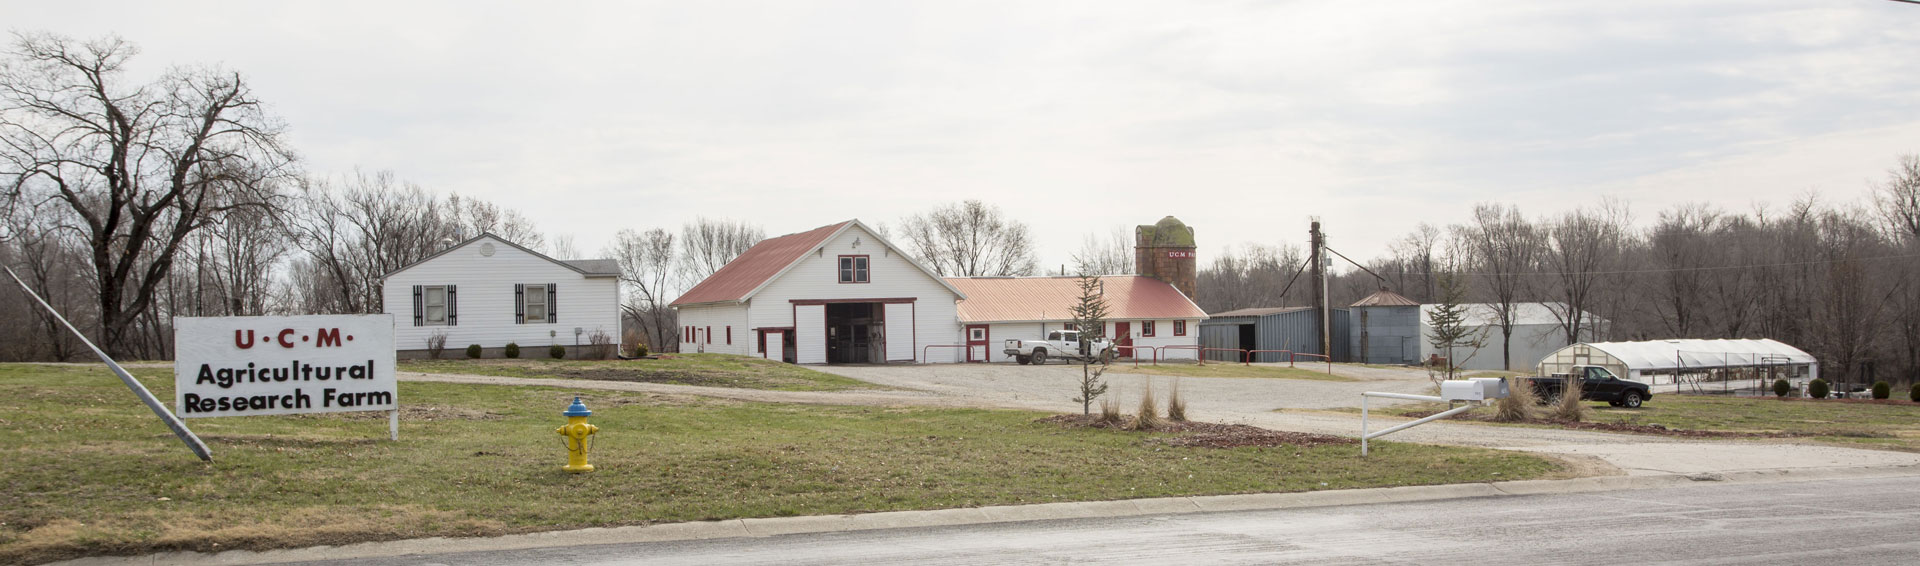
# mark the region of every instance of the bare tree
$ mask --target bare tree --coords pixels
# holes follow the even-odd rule
[[[1134,273],[1134,241],[1129,237],[1126,227],[1120,226],[1113,229],[1105,239],[1090,233],[1085,236],[1081,248],[1071,257],[1075,263],[1075,272],[1103,275],[1118,275]]]
[[[1197,303],[1207,312],[1221,312],[1242,308],[1288,306],[1298,303],[1303,304],[1309,289],[1306,276],[1301,274],[1305,264],[1304,252],[1297,246],[1282,244],[1275,246],[1256,244],[1244,244],[1237,249],[1227,248],[1206,268],[1197,272]]]
[[[1535,227],[1524,218],[1516,207],[1482,203],[1474,208],[1472,224],[1461,229],[1467,234],[1475,262],[1483,273],[1481,278],[1491,298],[1489,305],[1501,334],[1502,369],[1512,368],[1511,342],[1519,306],[1524,300],[1528,285],[1527,276],[1534,268],[1541,245],[1541,239]]]
[[[680,262],[682,283],[688,288],[702,281],[765,238],[764,230],[757,226],[741,221],[700,217],[693,222],[683,225],[680,238]]]
[[[968,200],[961,203],[937,207],[929,212],[903,218],[900,228],[914,257],[944,276],[1017,276],[1032,275],[1038,270],[1034,244],[1026,224],[1005,217],[999,208],[987,205],[975,200]]]
[[[663,229],[654,228],[642,233],[629,229],[618,232],[612,245],[603,254],[615,259],[621,267],[621,281],[629,291],[627,304],[622,307],[628,319],[637,321],[652,352],[676,351],[680,334],[676,331],[677,319],[672,308],[668,306],[677,292],[670,285],[674,278],[676,260],[674,235]]]
[[[128,85],[123,81],[124,67],[137,50],[133,45],[114,37],[82,42],[47,34],[20,34],[0,72],[0,157],[9,165],[4,198],[10,207],[22,202],[57,202],[83,236],[89,250],[102,346],[115,353],[127,353],[137,317],[154,309],[155,294],[169,274],[186,237],[231,209],[267,201],[268,180],[283,174],[294,158],[280,143],[281,124],[265,113],[240,74],[207,69],[181,68],[169,72],[152,85]],[[248,198],[226,198],[240,193],[256,193]]]
[[[1548,306],[1559,321],[1567,343],[1571,344],[1593,339],[1596,324],[1590,314],[1613,278],[1604,274],[1618,267],[1628,235],[1625,227],[1630,221],[1625,205],[1617,201],[1606,201],[1596,208],[1578,208],[1544,224],[1542,263],[1554,276],[1556,301]]]
[[[1887,181],[1876,187],[1875,204],[1891,240],[1904,257],[1894,260],[1892,286],[1889,295],[1889,303],[1898,337],[1899,354],[1903,364],[1902,373],[1911,381],[1920,376],[1920,155],[1909,154],[1900,158],[1897,166],[1889,172]]]

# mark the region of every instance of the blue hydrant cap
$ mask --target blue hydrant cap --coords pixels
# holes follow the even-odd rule
[[[592,411],[585,407],[578,396],[563,414],[563,416],[572,417],[586,417],[592,415]]]

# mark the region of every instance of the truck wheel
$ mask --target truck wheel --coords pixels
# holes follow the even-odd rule
[[[1643,403],[1643,399],[1642,394],[1638,391],[1628,391],[1623,396],[1621,404],[1629,408],[1640,408]]]
[[[1043,349],[1036,349],[1031,356],[1032,365],[1044,365],[1047,359],[1047,352]]]
[[[1028,356],[1016,356],[1016,360],[1018,364],[1023,365],[1029,365],[1031,362],[1031,358]]]

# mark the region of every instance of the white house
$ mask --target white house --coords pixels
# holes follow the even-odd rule
[[[491,234],[483,234],[387,274],[383,280],[383,311],[394,315],[396,348],[407,358],[426,354],[429,339],[444,334],[447,356],[465,356],[461,350],[474,343],[483,347],[487,357],[497,357],[508,342],[523,347],[522,357],[544,357],[549,345],[586,346],[598,332],[617,342],[620,336],[619,268],[614,260],[556,260]]]
[[[678,311],[683,352],[714,352],[757,356],[797,363],[877,363],[958,360],[964,354],[957,348],[924,348],[928,345],[954,345],[960,340],[954,303],[965,296],[952,285],[905,254],[857,219],[763,240],[670,303]]]
[[[1463,369],[1524,371],[1532,368],[1544,358],[1575,342],[1594,341],[1608,322],[1589,313],[1583,315],[1583,327],[1578,341],[1568,341],[1560,321],[1568,311],[1564,303],[1515,303],[1509,361],[1511,368],[1502,367],[1502,342],[1495,304],[1464,304],[1467,325],[1474,336],[1479,336],[1483,346],[1477,349],[1456,347],[1452,357]],[[1420,339],[1421,359],[1448,355],[1432,345],[1427,337],[1432,336],[1432,316],[1438,304],[1426,304],[1421,306]]]
[[[1078,303],[1081,293],[1078,277],[979,277],[946,279],[967,296],[958,306],[959,322],[965,329],[968,361],[1012,362],[1000,344],[1007,339],[1042,339],[1049,330],[1072,329],[1071,308]],[[1198,359],[1199,323],[1207,318],[1205,312],[1172,285],[1152,277],[1135,275],[1100,276],[1101,292],[1109,307],[1105,335],[1112,338],[1122,356],[1134,356],[1136,346],[1152,347],[1136,352],[1142,359],[1158,354],[1161,359]]]

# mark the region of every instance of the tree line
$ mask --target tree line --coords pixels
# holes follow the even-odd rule
[[[1869,197],[1849,202],[1829,202],[1812,193],[1779,208],[1761,204],[1737,211],[1706,203],[1683,204],[1660,211],[1641,228],[1624,202],[1607,199],[1565,212],[1530,217],[1513,205],[1486,203],[1475,206],[1468,221],[1443,227],[1423,223],[1392,243],[1387,253],[1329,278],[1330,296],[1336,306],[1349,304],[1385,287],[1424,304],[1439,303],[1441,278],[1455,275],[1466,283],[1468,301],[1484,303],[1495,323],[1482,356],[1502,357],[1510,368],[1532,364],[1506,354],[1521,303],[1547,302],[1568,341],[1692,338],[1771,338],[1805,349],[1823,361],[1823,373],[1848,382],[1911,381],[1920,374],[1920,156],[1907,155],[1869,187]],[[1209,313],[1255,306],[1307,305],[1310,294],[1302,282],[1286,288],[1305,259],[1300,247],[1249,245],[1229,249],[1199,273],[1198,301]]]

